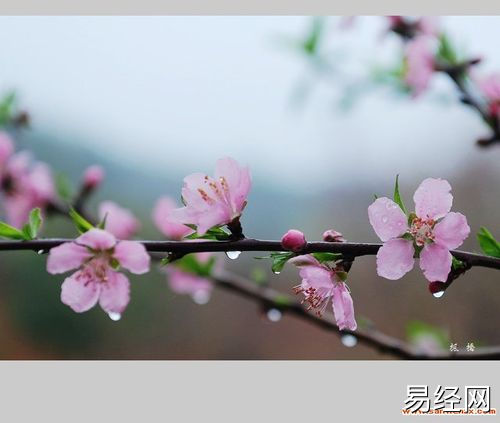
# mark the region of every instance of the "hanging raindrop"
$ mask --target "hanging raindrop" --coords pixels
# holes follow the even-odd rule
[[[341,341],[344,346],[351,348],[355,346],[356,346],[358,341],[356,337],[350,334],[346,334],[341,337]]]
[[[238,258],[240,256],[241,252],[242,251],[227,251],[225,254],[229,259],[234,260]]]
[[[45,253],[45,250],[41,249],[37,251],[37,254],[41,255]]]
[[[111,320],[115,321],[119,321],[121,319],[121,315],[120,313],[112,312],[108,312],[108,316],[109,316]]]
[[[270,308],[267,312],[267,318],[272,322],[277,322],[281,320],[282,316],[282,312],[279,310],[275,308]]]
[[[444,290],[442,291],[438,291],[433,293],[432,295],[436,298],[441,298],[444,294]]]
[[[199,305],[203,305],[208,303],[210,299],[210,293],[204,290],[198,290],[192,294],[192,298],[195,303]]]

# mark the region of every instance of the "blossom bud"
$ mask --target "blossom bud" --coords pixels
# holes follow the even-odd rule
[[[291,229],[282,237],[281,241],[281,245],[287,250],[297,252],[301,250],[305,247],[307,242],[303,233],[299,230]]]
[[[93,189],[97,187],[101,183],[104,178],[104,171],[102,167],[97,165],[92,165],[87,168],[84,173],[83,178],[83,183],[86,189]]]
[[[323,233],[323,240],[327,242],[344,242],[346,241],[342,234],[340,232],[333,230],[328,230]]]

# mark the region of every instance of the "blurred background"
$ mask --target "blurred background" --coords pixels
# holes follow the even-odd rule
[[[400,189],[409,207],[415,187],[426,177],[445,177],[453,186],[454,210],[465,213],[473,232],[461,249],[480,251],[474,235],[483,224],[498,237],[500,160],[500,148],[479,149],[474,142],[489,132],[476,113],[459,103],[454,85],[442,75],[434,78],[430,91],[416,100],[366,84],[366,76],[381,63],[388,63],[402,46],[396,35],[385,33],[385,22],[375,16],[358,18],[351,29],[339,29],[340,18],[330,18],[320,46],[332,61],[327,73],[317,67],[298,46],[311,31],[312,17],[63,17],[0,18],[0,36],[4,41],[0,61],[0,94],[15,89],[20,104],[31,113],[31,128],[16,134],[17,149],[27,148],[76,183],[85,168],[94,163],[106,168],[106,179],[89,208],[108,198],[131,210],[143,221],[139,239],[163,239],[151,222],[151,210],[158,196],[166,194],[179,198],[183,176],[196,171],[212,172],[216,158],[228,155],[251,167],[254,183],[242,221],[247,236],[277,240],[289,227],[303,230],[309,240],[320,239],[324,229],[335,228],[352,241],[378,242],[366,216],[374,194],[391,196],[396,173],[400,175]],[[98,307],[78,315],[59,301],[61,276],[49,276],[45,270],[46,257],[27,252],[9,252],[0,254],[0,359],[391,359],[361,345],[347,349],[336,336],[287,315],[278,322],[269,322],[258,305],[216,288],[208,305],[197,305],[188,297],[170,292],[163,274],[154,269],[143,277],[131,276],[132,299],[121,321],[114,322]],[[418,268],[399,281],[389,281],[376,276],[374,256],[357,259],[348,279],[358,318],[369,322],[390,335],[404,339],[410,322],[419,321],[437,328],[462,349],[471,341],[477,346],[500,344],[500,272],[476,267],[461,278],[438,300],[428,293],[427,283]],[[446,17],[440,22],[460,49],[485,59],[483,70],[500,69],[500,17]],[[246,277],[260,267],[273,287],[288,293],[299,281],[297,270],[288,268],[278,276],[271,273],[269,263],[252,258],[260,254],[244,253],[235,261],[222,257],[225,267]],[[52,218],[45,228],[44,236],[74,236],[73,226],[62,218]]]

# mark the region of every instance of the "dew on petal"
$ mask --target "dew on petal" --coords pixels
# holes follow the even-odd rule
[[[348,334],[344,334],[346,335],[342,335],[341,340],[342,344],[347,347],[351,348],[356,346],[358,342],[358,340],[354,335]]]
[[[240,256],[241,252],[242,251],[228,251],[224,253],[226,254],[226,255],[229,259],[234,260],[238,258]]]
[[[385,223],[389,222],[388,221],[388,217],[387,216],[383,216],[382,218],[382,222]]]
[[[444,294],[445,291],[444,290],[442,291],[438,291],[433,293],[432,295],[436,298],[441,298]]]
[[[111,320],[115,321],[119,321],[121,319],[121,315],[120,313],[112,312],[108,312],[108,315]]]
[[[197,290],[199,291],[195,291],[192,295],[192,298],[195,303],[199,305],[203,305],[208,303],[210,299],[210,293],[205,290]]]
[[[279,310],[275,308],[270,308],[267,312],[267,318],[272,322],[277,322],[281,320],[282,316],[282,312]]]

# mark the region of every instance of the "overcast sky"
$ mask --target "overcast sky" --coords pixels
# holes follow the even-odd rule
[[[4,18],[0,19],[0,36],[3,41],[0,59],[0,88],[17,88],[23,104],[33,115],[35,129],[77,136],[104,154],[112,154],[127,164],[160,171],[171,168],[185,173],[200,169],[211,170],[214,159],[228,154],[250,165],[261,179],[291,188],[313,190],[328,184],[342,183],[342,179],[321,180],[333,168],[352,179],[369,180],[375,172],[378,177],[392,177],[403,170],[409,173],[450,175],[477,151],[472,140],[486,131],[479,119],[467,109],[453,102],[448,107],[429,95],[416,102],[396,100],[380,94],[370,96],[348,114],[339,113],[336,108],[327,82],[316,86],[302,111],[291,106],[291,98],[308,73],[306,64],[284,46],[281,35],[300,36],[310,23],[303,17],[267,17],[71,18]],[[350,50],[351,73],[362,73],[381,57],[397,48],[396,39],[381,39],[381,20],[376,18],[360,18],[348,33],[329,33],[332,49],[340,52],[337,65],[342,66],[342,57]],[[446,18],[443,24],[466,50],[488,58],[486,69],[500,67],[498,44],[500,37],[500,18]],[[436,80],[437,91],[453,99],[454,92],[447,81]]]

